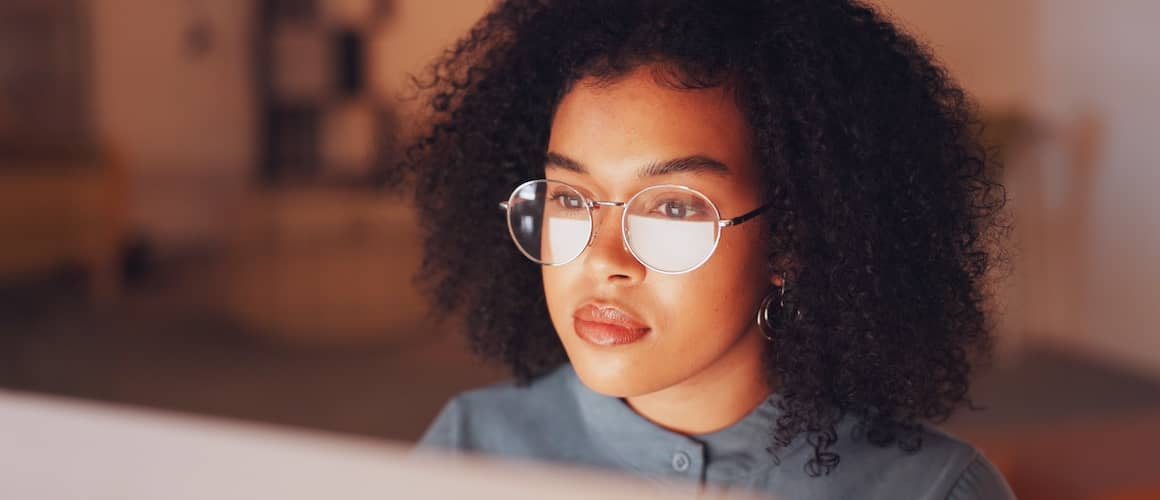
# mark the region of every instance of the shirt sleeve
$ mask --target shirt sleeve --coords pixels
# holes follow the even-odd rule
[[[973,461],[966,467],[946,497],[947,500],[1012,500],[1016,498],[1000,472],[982,455],[977,455]]]

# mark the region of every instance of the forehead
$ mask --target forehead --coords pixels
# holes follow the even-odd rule
[[[561,101],[554,116],[548,150],[578,161],[586,167],[586,174],[604,183],[615,185],[634,183],[644,166],[677,158],[697,156],[715,159],[729,167],[728,177],[736,181],[751,182],[756,176],[752,155],[752,132],[730,90],[724,87],[694,90],[675,89],[657,82],[649,68],[642,67],[609,84],[596,84],[589,80],[580,80]]]

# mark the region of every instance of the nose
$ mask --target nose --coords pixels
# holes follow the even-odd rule
[[[594,230],[593,238],[586,252],[584,263],[587,271],[593,274],[596,279],[624,286],[638,283],[642,281],[647,270],[630,252],[623,237],[621,226],[623,207],[602,207],[594,212]]]

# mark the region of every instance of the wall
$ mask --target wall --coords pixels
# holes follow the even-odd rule
[[[421,75],[426,66],[446,48],[466,33],[477,20],[492,6],[493,2],[486,0],[396,0],[395,7],[396,16],[380,37],[372,42],[375,61],[371,73],[371,78],[383,99],[395,103],[403,114],[413,114],[421,101],[411,99],[415,95],[410,80],[410,75]]]
[[[131,177],[130,208],[134,225],[152,236],[164,253],[216,241],[253,172],[257,143],[251,57],[253,1],[113,0],[91,0],[95,122],[100,136],[124,161]],[[205,20],[213,45],[201,55],[192,55],[187,40],[198,19]]]
[[[1155,53],[1160,37],[1150,21],[1160,16],[1160,3],[1129,0],[1090,2],[1079,0],[994,0],[935,2],[916,0],[880,0],[881,4],[927,40],[957,79],[989,110],[1015,109],[1028,111],[1034,122],[1034,135],[1027,155],[1008,165],[1021,254],[1016,277],[1020,285],[1012,327],[1021,329],[1025,342],[1047,344],[1107,359],[1133,371],[1160,377],[1160,308],[1155,306],[1160,269],[1153,260],[1160,254],[1160,175],[1153,150],[1160,124],[1160,69]]]
[[[878,0],[872,2],[891,15],[895,21],[927,44],[952,73],[984,106],[995,108],[1025,106],[1037,90],[1039,60],[1036,50],[1039,11],[1038,0],[976,0],[972,1]]]
[[[1044,177],[1056,191],[1073,195],[1057,197],[1050,206],[1065,215],[1073,202],[1086,209],[1077,215],[1079,231],[1072,240],[1058,241],[1059,249],[1075,246],[1080,257],[1073,267],[1056,269],[1064,285],[1077,292],[1082,314],[1071,329],[1057,329],[1046,336],[1051,341],[1113,359],[1141,371],[1160,376],[1160,308],[1157,303],[1160,269],[1155,260],[1160,254],[1160,173],[1155,151],[1160,123],[1160,66],[1156,53],[1160,38],[1153,21],[1160,16],[1160,3],[1131,0],[1096,2],[1057,0],[1041,13],[1042,33],[1038,41],[1044,82],[1035,98],[1034,108],[1054,127],[1049,131],[1057,140],[1047,142],[1046,158],[1072,158],[1071,164],[1065,161],[1044,164]]]

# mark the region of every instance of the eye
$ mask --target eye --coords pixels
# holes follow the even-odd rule
[[[554,192],[550,197],[551,202],[555,204],[562,209],[573,210],[581,209],[585,208],[585,204],[584,199],[572,193],[566,192]]]
[[[685,219],[699,216],[703,213],[701,207],[696,206],[677,200],[663,200],[656,204],[654,211],[667,218],[678,219]]]

